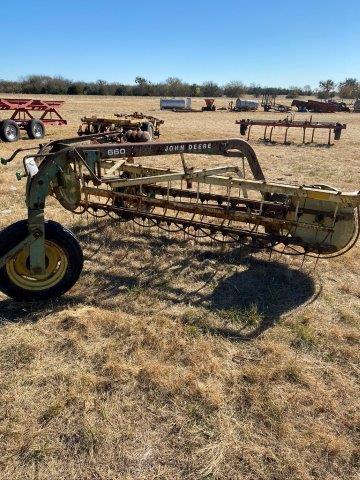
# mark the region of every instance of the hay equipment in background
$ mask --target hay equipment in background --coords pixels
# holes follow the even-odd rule
[[[204,100],[206,105],[202,107],[202,111],[215,111],[216,109],[215,103],[214,105],[215,99],[213,98],[205,98]]]
[[[276,103],[276,99],[277,95],[275,94],[271,94],[267,93],[262,95],[261,106],[262,106],[264,111],[267,112],[271,111],[271,110],[279,112],[287,112],[291,111],[291,107],[283,104]]]
[[[350,112],[350,107],[346,103],[342,102],[336,102],[332,100],[325,101],[313,100],[312,99],[306,100],[302,100],[294,99],[291,104],[291,106],[295,106],[300,112],[306,112],[308,111],[316,113],[325,113],[346,112]]]
[[[201,109],[197,108],[192,108],[191,103],[192,98],[186,97],[188,98],[160,98],[160,110],[170,110],[174,112],[190,112],[195,113],[207,111],[211,111],[212,112],[216,110],[215,102],[214,98],[204,98],[205,105]]]
[[[103,133],[118,133],[118,141],[141,142],[151,141],[160,136],[160,127],[164,122],[163,120],[146,114],[135,112],[132,114],[115,114],[113,118],[95,117],[97,116],[85,117],[81,119],[81,124],[78,129],[78,134],[79,136]]]
[[[255,111],[257,110],[259,106],[259,102],[257,100],[243,99],[237,98],[235,102],[231,101],[230,101],[228,106],[228,110],[233,112],[248,111]]]
[[[0,110],[5,111],[14,111],[10,119],[0,120],[0,136],[3,141],[10,142],[18,140],[20,136],[20,130],[26,130],[30,139],[39,139],[44,137],[45,133],[45,124],[56,125],[66,125],[67,121],[60,115],[58,109],[65,101],[51,100],[18,99],[0,98]],[[31,112],[43,112],[39,119],[34,118]]]
[[[116,223],[133,222],[143,229],[156,234],[163,231],[181,238],[192,238],[201,243],[208,241],[299,256],[330,257],[341,255],[354,246],[359,236],[359,216],[360,192],[344,192],[329,186],[318,184],[300,186],[267,182],[254,151],[248,143],[239,139],[204,140],[161,143],[116,143],[117,134],[108,133],[55,141],[43,146],[34,154],[23,156],[24,172],[17,175],[27,177],[26,200],[29,218],[9,226],[0,232],[0,290],[9,296],[23,300],[40,300],[61,296],[77,282],[83,266],[82,250],[75,236],[63,226],[50,220],[45,221],[44,210],[48,195],[54,196],[63,207],[74,214],[112,219]],[[203,161],[204,156],[218,156],[229,164],[208,168],[197,168],[188,164],[189,157],[195,160],[198,154]],[[156,157],[171,157],[171,168],[157,167],[155,163]],[[9,159],[2,159],[2,164],[7,164],[25,149],[18,149]],[[179,157],[181,169],[174,169],[174,156]],[[143,163],[147,156],[149,161],[147,166]]]
[[[287,136],[289,128],[297,128],[303,130],[302,143],[306,143],[306,130],[312,130],[310,143],[314,143],[314,138],[315,130],[320,129],[328,130],[328,145],[331,145],[331,136],[334,132],[334,140],[340,140],[342,129],[346,129],[346,124],[342,124],[338,122],[314,122],[311,115],[310,120],[296,121],[293,114],[281,120],[271,119],[267,120],[261,119],[247,119],[237,120],[236,124],[240,125],[240,135],[247,135],[247,140],[249,140],[252,127],[255,126],[259,126],[264,127],[263,141],[268,142],[273,142],[272,137],[273,132],[276,127],[285,129],[284,138],[284,144],[290,144],[287,140]],[[267,136],[268,132],[268,128],[270,131],[269,136]]]

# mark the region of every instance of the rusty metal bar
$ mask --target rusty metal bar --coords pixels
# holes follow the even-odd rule
[[[311,143],[313,142],[314,134],[315,129],[325,129],[329,130],[329,135],[328,144],[331,145],[331,132],[334,131],[334,139],[339,141],[342,130],[346,129],[346,124],[342,124],[338,122],[313,122],[311,116],[310,120],[300,121],[295,121],[293,117],[286,117],[285,119],[279,120],[247,119],[238,120],[234,123],[240,125],[240,134],[245,135],[248,128],[248,140],[250,135],[250,130],[252,126],[264,126],[264,135],[263,137],[264,141],[272,141],[272,136],[274,128],[279,127],[285,127],[285,134],[284,143],[288,142],[287,141],[288,128],[299,128],[303,129],[303,143],[305,143],[306,129],[312,129],[313,131]],[[268,127],[271,127],[269,139],[266,136]]]

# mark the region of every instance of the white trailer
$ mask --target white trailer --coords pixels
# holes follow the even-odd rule
[[[160,101],[160,109],[162,110],[166,109],[175,110],[186,110],[191,109],[191,98],[187,97],[188,98],[161,98]]]

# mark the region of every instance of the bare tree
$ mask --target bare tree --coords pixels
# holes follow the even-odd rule
[[[180,79],[176,77],[170,77],[166,79],[165,84],[165,94],[171,96],[182,96],[189,95],[190,87],[189,85],[185,83]]]
[[[338,88],[338,92],[340,97],[342,98],[346,98],[351,99],[358,98],[360,95],[360,84],[357,80],[356,78],[346,78],[345,81],[339,83]]]
[[[244,84],[240,81],[230,81],[230,82],[226,84],[223,88],[223,90],[224,94],[228,97],[239,97],[244,94],[247,90]]]
[[[213,97],[220,96],[222,92],[221,91],[220,87],[216,83],[212,81],[207,81],[209,82],[204,82],[201,87],[201,91],[203,96],[208,97]]]

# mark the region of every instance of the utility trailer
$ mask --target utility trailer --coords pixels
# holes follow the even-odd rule
[[[79,136],[103,133],[118,133],[118,139],[122,142],[145,142],[152,141],[156,137],[160,137],[160,125],[164,123],[164,120],[148,115],[144,115],[143,113],[134,112],[133,114],[114,114],[113,118],[96,117],[96,116],[81,118],[81,124],[78,129],[78,134]]]
[[[67,121],[59,114],[58,109],[65,101],[53,100],[18,99],[0,98],[0,110],[7,111],[14,111],[10,119],[0,120],[0,139],[6,142],[12,142],[18,140],[20,136],[20,130],[26,130],[30,139],[39,139],[44,137],[45,133],[45,124],[56,125],[66,125]],[[31,112],[43,112],[39,119],[35,118]]]

